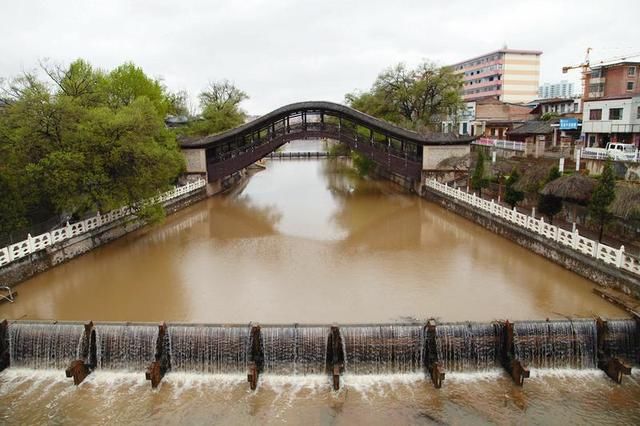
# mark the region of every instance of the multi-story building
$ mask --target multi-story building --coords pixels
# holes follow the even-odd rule
[[[583,125],[582,130],[586,139],[587,146],[604,146],[609,142],[633,143],[640,147],[640,61],[620,61],[615,63],[592,67],[585,77],[585,84],[583,98]]]
[[[560,83],[545,83],[539,87],[538,94],[538,99],[563,98],[572,98],[574,95],[574,83],[563,79]]]
[[[518,50],[505,48],[451,65],[457,73],[463,74],[464,85],[462,94],[465,101],[469,101],[485,97],[492,97],[504,102],[528,102],[536,98],[538,94],[541,51]]]

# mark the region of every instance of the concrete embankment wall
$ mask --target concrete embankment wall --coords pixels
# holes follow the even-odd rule
[[[37,274],[83,254],[97,247],[119,238],[144,226],[145,222],[128,216],[77,236],[53,245],[0,268],[0,285],[14,286]],[[164,208],[167,215],[175,212],[207,197],[206,188],[202,189],[171,200],[165,204]]]
[[[520,245],[590,280],[603,287],[612,287],[640,299],[640,278],[619,269],[560,245],[539,235],[510,223],[501,218],[492,215],[426,187],[422,187],[422,197],[482,226],[487,229]],[[517,275],[513,280],[517,282]]]

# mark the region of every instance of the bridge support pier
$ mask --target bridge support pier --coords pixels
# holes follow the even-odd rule
[[[616,382],[621,384],[623,375],[631,375],[631,367],[618,358],[611,356],[609,349],[606,344],[606,337],[608,330],[607,321],[598,318],[596,319],[597,339],[597,364],[598,368],[604,371],[606,375]]]
[[[261,330],[259,325],[255,325],[251,327],[250,338],[247,381],[248,380],[251,390],[255,390],[257,386],[259,375],[263,370],[264,366],[264,354],[261,335]]]
[[[10,363],[9,340],[8,322],[5,320],[0,321],[0,372],[9,367]]]
[[[503,328],[502,333],[502,342],[500,342],[502,349],[502,356],[501,363],[503,367],[509,374],[518,386],[523,386],[525,378],[530,378],[530,372],[522,361],[516,358],[513,337],[513,324],[507,321],[498,325]]]
[[[442,388],[442,383],[445,378],[445,370],[438,358],[436,338],[436,329],[437,325],[435,319],[430,319],[425,327],[425,338],[426,352],[427,356],[425,360],[427,370],[436,389]]]
[[[80,351],[80,359],[72,361],[69,367],[65,370],[66,378],[73,378],[74,384],[76,386],[82,383],[86,378],[95,368],[97,364],[97,356],[96,337],[93,322],[90,322],[84,325],[85,329],[82,343],[82,347]]]
[[[145,375],[147,380],[151,381],[152,388],[157,388],[165,374],[171,369],[168,334],[166,322],[159,325],[157,342],[156,343],[156,348],[155,359],[149,366]]]
[[[343,344],[341,334],[338,326],[335,325],[331,327],[327,342],[326,367],[326,372],[332,376],[333,389],[337,392],[340,388],[340,377],[344,369],[344,363],[345,357]]]

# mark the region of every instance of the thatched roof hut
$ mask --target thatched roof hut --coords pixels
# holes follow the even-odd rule
[[[640,186],[636,186],[618,185],[616,189],[616,196],[611,206],[611,211],[617,216],[626,219],[637,217],[640,217]]]
[[[540,193],[544,195],[553,195],[560,198],[583,204],[590,200],[592,192],[597,184],[597,180],[577,173],[566,176],[563,176],[548,183],[543,187]]]
[[[526,192],[537,192],[540,186],[548,176],[553,166],[552,164],[542,163],[537,163],[525,167],[521,177],[515,184],[514,186],[516,190]]]

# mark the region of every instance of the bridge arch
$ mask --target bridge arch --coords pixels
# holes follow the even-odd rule
[[[381,172],[403,179],[410,183],[420,182],[427,162],[425,147],[453,148],[460,147],[467,149],[474,137],[440,133],[420,134],[386,122],[346,106],[330,102],[316,101],[289,104],[233,129],[210,136],[180,139],[180,145],[188,158],[197,159],[209,182],[214,182],[229,176],[247,167],[291,140],[328,138],[340,141],[373,161]]]

